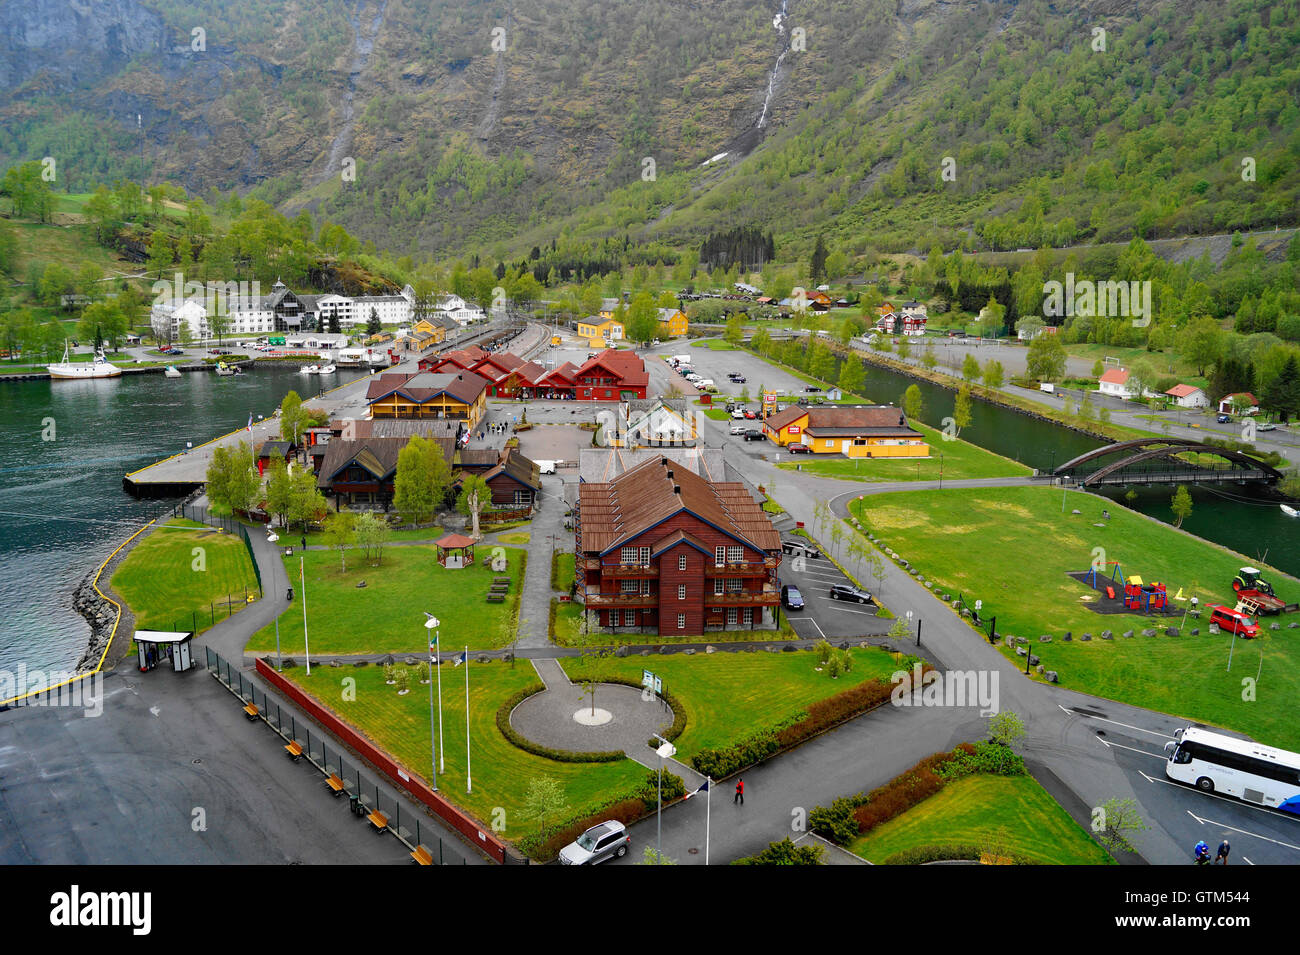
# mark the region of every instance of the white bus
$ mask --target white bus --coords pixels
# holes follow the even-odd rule
[[[1218,792],[1264,806],[1275,807],[1300,815],[1300,754],[1283,750],[1193,727],[1175,731],[1175,740],[1165,744],[1165,751],[1170,755],[1165,765],[1168,778],[1194,785],[1204,792]]]

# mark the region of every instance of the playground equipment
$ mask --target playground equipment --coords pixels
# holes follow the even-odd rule
[[[1284,602],[1277,597],[1271,584],[1260,576],[1260,571],[1253,567],[1242,567],[1233,582],[1233,589],[1240,600],[1249,600],[1258,607],[1258,613],[1276,614],[1287,608]]]
[[[1136,574],[1127,581],[1124,588],[1124,608],[1130,610],[1139,610],[1144,613],[1162,612],[1168,609],[1168,597],[1164,583],[1155,582],[1146,586]]]
[[[1105,567],[1113,565],[1114,569],[1108,577],[1103,579],[1100,574],[1098,565],[1094,564],[1087,573],[1085,581],[1092,589],[1104,590],[1110,599],[1116,599],[1116,589],[1124,579],[1120,562],[1116,561],[1106,561],[1100,570],[1104,571]]]

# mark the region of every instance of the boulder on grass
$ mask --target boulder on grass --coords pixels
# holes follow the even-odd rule
[[[1044,678],[1049,682],[1055,684],[1059,682],[1057,671],[1046,671],[1044,674]]]
[[[1053,639],[1051,635],[1044,634],[1039,637],[1039,643],[1050,643]]]
[[[1039,657],[1031,653],[1028,656],[1028,663],[1032,666],[1037,666],[1041,662]]]

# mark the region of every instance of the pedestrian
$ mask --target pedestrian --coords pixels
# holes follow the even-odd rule
[[[1194,860],[1195,864],[1200,865],[1209,864],[1210,861],[1208,845],[1202,840],[1197,843],[1194,849]]]
[[[733,800],[733,804],[744,805],[744,786],[743,779],[738,778],[735,789],[735,795]]]
[[[1230,844],[1225,838],[1218,847],[1215,862],[1217,864],[1227,865],[1230,851]]]
[[[301,539],[302,548],[305,552],[307,545],[307,539],[304,533]]]

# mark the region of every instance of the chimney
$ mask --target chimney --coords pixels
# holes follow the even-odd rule
[[[667,472],[666,477],[671,480],[674,476],[674,472],[671,468]]]
[[[673,489],[673,493],[680,496],[681,492],[681,489],[680,485],[674,484]]]
[[[661,466],[667,467],[668,463],[668,460],[666,456],[661,456]]]

